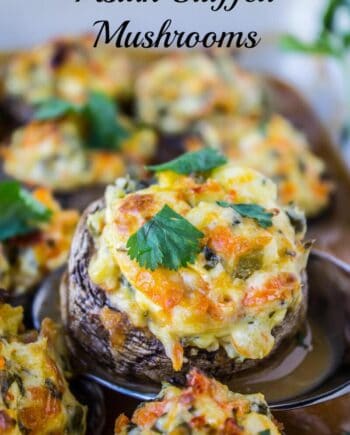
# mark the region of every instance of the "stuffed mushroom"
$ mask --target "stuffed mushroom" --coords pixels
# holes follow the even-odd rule
[[[210,114],[220,113],[246,114],[254,117],[261,113],[263,106],[263,95],[261,85],[258,78],[247,72],[240,69],[229,57],[223,56],[210,57],[204,54],[194,53],[177,53],[159,60],[149,67],[137,78],[135,92],[139,119],[148,124],[154,125],[165,133],[180,133],[187,130],[192,123]]]
[[[131,68],[125,52],[115,50],[108,47],[93,48],[94,35],[83,35],[76,37],[63,37],[55,39],[31,50],[14,54],[5,65],[3,73],[2,98],[4,108],[14,116],[18,121],[28,120],[37,104],[52,98],[60,98],[77,103],[82,102],[90,91],[97,91],[105,93],[114,99],[122,100],[129,97],[131,90]]]
[[[74,210],[62,210],[49,191],[43,188],[37,189],[30,193],[21,187],[17,182],[5,181],[0,184],[0,286],[4,291],[5,295],[10,299],[31,292],[47,274],[63,265],[67,259],[71,240],[80,215]]]
[[[44,320],[39,334],[35,331],[24,331],[22,324],[23,311],[21,307],[14,308],[5,304],[0,304],[0,430],[2,434],[14,435],[26,433],[45,435],[56,433],[74,435],[81,435],[85,433],[87,409],[77,401],[70,391],[65,375],[67,369],[62,339],[59,328],[49,319]]]
[[[277,349],[282,340],[294,335],[305,315],[306,303],[306,284],[304,272],[310,245],[304,245],[305,219],[299,210],[282,208],[277,202],[276,187],[270,180],[255,171],[225,163],[225,158],[209,149],[187,154],[171,162],[154,168],[158,173],[158,183],[134,192],[130,181],[121,179],[107,188],[105,198],[91,205],[83,215],[73,241],[67,273],[61,288],[62,313],[72,341],[78,343],[100,365],[117,375],[130,375],[159,382],[169,379],[182,379],[190,366],[196,366],[220,378],[257,364]]]
[[[247,166],[262,172],[277,183],[279,201],[285,205],[293,203],[302,209],[308,217],[313,217],[319,214],[327,207],[334,184],[326,176],[326,164],[313,153],[304,135],[291,125],[286,119],[279,115],[274,115],[265,119],[254,119],[246,117],[235,117],[228,115],[221,115],[198,122],[193,128],[193,134],[187,138],[187,149],[192,151],[209,145],[222,151],[238,166]]]
[[[95,92],[90,94],[82,104],[71,103],[65,100],[50,100],[42,104],[34,115],[33,121],[15,131],[9,143],[4,145],[0,150],[3,158],[3,171],[5,175],[34,186],[44,186],[55,191],[65,206],[82,209],[93,200],[102,195],[105,185],[128,173],[138,176],[144,175],[144,164],[150,161],[155,153],[157,138],[155,132],[150,128],[136,126],[128,119],[119,115],[117,108],[107,95]]]
[[[125,121],[125,136],[121,140],[120,149],[93,147],[86,143],[86,127],[71,116],[67,116],[62,119],[58,119],[43,121],[34,121],[19,129],[13,134],[9,145],[2,148],[4,172],[8,175],[29,185],[41,185],[59,192],[70,192],[81,187],[104,185],[110,183],[128,171],[138,175],[143,172],[143,164],[150,160],[155,150],[155,136],[151,129],[133,129],[129,123]]]
[[[165,384],[156,401],[142,404],[135,411],[131,419],[122,414],[117,419],[115,425],[115,435],[191,434],[196,435],[208,434],[237,435],[280,435],[282,426],[273,417],[262,394],[243,395],[231,392],[227,387],[212,379],[208,378],[197,370],[193,370],[188,374],[185,388]]]

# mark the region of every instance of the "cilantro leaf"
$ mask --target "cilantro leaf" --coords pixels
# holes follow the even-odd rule
[[[85,146],[90,149],[116,150],[120,149],[121,142],[129,136],[128,130],[120,123],[118,115],[118,109],[115,103],[109,97],[102,93],[98,92],[91,92],[84,104],[79,105],[60,99],[51,99],[43,103],[34,114],[34,119],[43,121],[47,120],[58,119],[70,114],[76,114],[81,121],[86,125],[86,133],[84,143]]]
[[[126,139],[129,135],[129,132],[119,123],[117,115],[118,113],[117,108],[113,101],[104,94],[96,92],[91,92],[83,111],[89,128],[88,139],[88,147],[91,149],[119,149],[122,141]]]
[[[35,199],[33,197],[29,192],[22,188],[18,182],[12,181],[5,181],[0,183],[0,242],[16,236],[26,234],[32,232],[37,228],[39,223],[48,221],[51,215],[51,211]]]
[[[60,118],[71,113],[75,113],[80,111],[80,107],[77,105],[68,101],[56,98],[54,98],[46,101],[41,104],[36,111],[32,117],[36,120],[42,121]]]
[[[259,225],[264,228],[268,228],[273,225],[272,221],[273,213],[269,212],[264,208],[259,205],[253,204],[237,204],[229,203],[224,201],[220,201],[216,203],[222,207],[227,208],[231,208],[241,215],[243,217],[247,217],[256,220]]]
[[[270,429],[266,429],[266,430],[259,431],[258,434],[259,435],[271,435],[271,433]]]
[[[148,269],[154,270],[158,267],[163,267],[172,270],[176,270],[187,265],[189,263],[194,263],[196,256],[201,251],[200,240],[204,235],[188,221],[174,211],[167,204],[157,214],[128,239],[127,245],[129,258],[137,261],[139,265]]]
[[[189,174],[199,172],[204,172],[223,165],[227,163],[227,159],[215,149],[207,147],[198,151],[186,153],[175,159],[163,164],[147,166],[146,169],[157,172],[165,171],[169,170],[181,174]]]

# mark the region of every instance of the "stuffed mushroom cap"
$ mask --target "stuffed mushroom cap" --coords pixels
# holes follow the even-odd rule
[[[86,138],[86,125],[72,116],[67,116],[61,119],[34,121],[15,131],[8,146],[4,146],[1,151],[3,158],[4,172],[11,177],[31,185],[44,186],[59,192],[68,192],[81,187],[89,187],[99,185],[105,185],[124,175],[128,171],[136,175],[143,173],[143,165],[151,159],[155,151],[156,143],[156,137],[153,131],[147,128],[134,129],[127,120],[122,120],[128,136],[121,140],[120,149],[108,148],[109,142],[106,149],[89,147]]]
[[[45,221],[39,222],[26,234],[17,234],[0,242],[0,287],[10,296],[28,293],[46,276],[52,271],[60,267],[66,262],[72,238],[79,219],[79,213],[75,210],[63,210],[53,197],[50,191],[44,188],[39,188],[27,195],[39,206],[48,211],[49,215]],[[21,230],[19,221],[23,227],[27,221],[27,216],[21,215],[21,211],[17,209],[18,221],[8,223],[5,216],[0,227],[2,236],[7,230],[6,225],[12,224]],[[9,195],[8,208],[18,207],[17,203],[11,204],[12,192],[3,193]],[[11,184],[16,182],[3,182]],[[22,188],[19,195],[23,194]]]
[[[157,400],[152,402],[142,404],[136,409],[130,421],[125,415],[118,416],[115,426],[115,435],[138,435],[169,434],[173,435],[188,434],[257,435],[265,434],[274,435],[280,435],[280,426],[273,417],[262,394],[243,395],[231,392],[228,388],[215,380],[206,377],[197,370],[192,370],[187,377],[187,386],[183,388],[165,384]]]
[[[308,250],[303,243],[304,228],[302,224],[295,230],[286,211],[276,203],[276,187],[270,180],[253,170],[235,167],[230,164],[198,176],[187,176],[168,171],[159,174],[157,183],[147,188],[130,193],[129,186],[122,180],[107,188],[105,202],[94,204],[85,213],[74,238],[69,263],[67,279],[62,289],[63,310],[66,323],[71,334],[85,349],[97,356],[104,348],[100,361],[108,360],[116,373],[135,373],[158,380],[179,373],[184,373],[189,364],[204,365],[206,370],[221,370],[227,374],[258,362],[269,355],[283,339],[293,334],[304,316],[306,303],[303,272],[307,261]],[[140,237],[139,258],[132,260],[130,238],[135,242]],[[150,255],[151,264],[140,262],[143,255]],[[171,262],[181,262],[184,256],[189,260],[176,268]],[[145,238],[152,243],[153,247],[141,246]],[[295,212],[303,224],[303,213]],[[164,262],[160,265],[154,265],[153,260]]]
[[[122,98],[130,94],[131,78],[129,62],[125,54],[109,47],[93,47],[94,35],[83,35],[78,37],[71,37],[57,38],[31,50],[14,54],[7,66],[4,73],[3,88],[3,98],[17,98],[30,105],[34,105],[49,98],[61,98],[78,103],[84,100],[88,92],[92,90],[104,92],[113,98]]]
[[[230,115],[218,115],[198,122],[193,128],[193,134],[187,141],[187,149],[192,151],[204,146],[210,146],[221,150],[226,155],[238,166],[245,166],[253,168],[275,181],[278,187],[278,197],[280,202],[285,205],[293,203],[303,210],[308,217],[316,216],[326,208],[334,185],[325,178],[326,170],[325,162],[313,154],[306,137],[281,116],[276,114],[266,119],[256,119],[245,117],[237,117]]]
[[[59,329],[49,318],[43,321],[39,336],[35,331],[24,333],[20,326],[23,314],[21,307],[14,308],[8,305],[0,305],[0,381],[1,385],[0,400],[0,432],[9,435],[18,435],[24,433],[29,433],[46,435],[54,433],[80,435],[85,434],[86,418],[86,408],[78,403],[70,391],[65,376],[65,368],[62,357],[61,338]],[[17,325],[17,328],[3,328],[4,324],[11,325]]]
[[[192,53],[177,53],[155,62],[137,78],[135,90],[140,120],[148,124],[155,125],[162,131],[169,133],[178,133],[184,131],[195,121],[202,117],[217,111],[227,113],[256,115],[261,112],[262,104],[262,94],[259,82],[253,75],[240,69],[229,57],[217,56],[212,58],[204,54]]]

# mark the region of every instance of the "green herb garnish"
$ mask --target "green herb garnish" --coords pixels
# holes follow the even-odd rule
[[[187,265],[189,263],[194,263],[196,256],[201,251],[200,239],[205,235],[201,232],[188,221],[166,205],[157,214],[128,239],[127,245],[129,258],[137,261],[139,265],[148,269],[153,270],[160,266],[171,270],[176,270]]]
[[[90,149],[119,150],[122,142],[130,135],[127,129],[122,125],[118,119],[118,109],[115,103],[106,95],[98,92],[91,92],[87,100],[84,104],[80,105],[58,99],[53,99],[45,101],[34,114],[34,119],[42,121],[60,118],[70,114],[74,114],[83,122],[87,129],[84,145]]]
[[[269,212],[264,208],[259,205],[253,204],[237,204],[229,203],[224,201],[220,201],[216,203],[222,207],[227,208],[231,208],[241,215],[243,217],[247,217],[256,220],[259,225],[264,228],[268,228],[273,225],[272,221],[273,213]]]
[[[0,241],[3,241],[13,237],[30,233],[36,230],[39,224],[48,221],[52,213],[49,209],[36,200],[29,192],[22,188],[18,182],[14,181],[5,181],[0,183]]]
[[[270,429],[265,429],[267,430],[260,431],[259,430],[258,435],[271,435],[271,433]]]
[[[281,46],[284,50],[288,51],[292,51],[299,52],[306,54],[323,55],[328,55],[337,57],[341,57],[341,51],[339,47],[333,43],[333,39],[325,35],[320,37],[316,40],[310,43],[302,41],[296,37],[292,35],[285,35],[281,40]]]
[[[181,174],[185,174],[187,175],[192,173],[205,172],[223,165],[227,163],[227,159],[215,149],[207,147],[198,151],[186,153],[175,159],[163,164],[147,166],[146,169],[157,172],[166,171],[172,171]]]
[[[43,121],[60,118],[69,114],[74,113],[81,113],[81,107],[75,104],[61,99],[53,98],[46,101],[40,105],[36,111],[33,116],[35,120]]]
[[[348,30],[343,31],[338,23],[338,20],[340,13],[346,13],[350,16],[350,0],[329,0],[329,1],[323,15],[319,33],[315,39],[308,43],[301,40],[291,35],[285,35],[281,41],[282,48],[289,50],[310,54],[323,55],[327,55],[340,58],[346,54],[346,52],[350,47],[350,31]]]
[[[84,114],[88,123],[89,130],[88,145],[90,149],[120,149],[121,143],[124,140],[129,137],[129,133],[125,128],[118,120],[118,110],[114,102],[103,94],[94,92],[90,94],[89,98],[83,111]]]

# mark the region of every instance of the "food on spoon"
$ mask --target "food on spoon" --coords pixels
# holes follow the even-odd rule
[[[298,209],[285,209],[277,203],[276,187],[269,179],[253,170],[223,164],[227,160],[211,148],[192,153],[186,154],[171,162],[151,168],[158,173],[158,183],[137,191],[130,181],[121,179],[107,188],[105,199],[92,204],[83,215],[72,244],[67,275],[61,289],[62,313],[73,344],[87,351],[92,360],[113,374],[146,378],[159,382],[169,379],[181,379],[192,365],[220,378],[257,364],[277,349],[282,340],[292,337],[305,317],[306,293],[305,269],[309,246],[304,244],[305,218]]]
[[[14,435],[26,433],[47,435],[55,433],[75,435],[85,434],[86,418],[86,408],[78,403],[70,391],[65,376],[66,371],[64,350],[60,329],[49,318],[43,321],[39,335],[34,331],[25,332],[21,326],[23,313],[20,307],[14,308],[9,305],[0,304],[0,433],[8,435]]]
[[[23,182],[33,185],[45,186],[60,192],[68,192],[80,187],[99,185],[104,185],[113,182],[116,178],[125,174],[128,170],[136,175],[142,173],[144,164],[148,162],[155,152],[156,138],[154,132],[148,128],[136,128],[129,122],[119,116],[113,102],[106,95],[99,93],[91,93],[86,102],[80,105],[73,104],[63,100],[50,100],[43,104],[38,110],[33,121],[15,132],[9,145],[2,148],[5,173]]]
[[[42,188],[37,189],[30,193],[14,181],[5,181],[0,183],[0,288],[4,289],[8,296],[15,296],[29,292],[51,271],[63,265],[67,258],[71,240],[80,215],[74,210],[62,210],[49,191]]]
[[[256,394],[244,395],[231,392],[227,387],[212,379],[206,377],[199,371],[194,369],[188,374],[186,387],[182,388],[171,385],[165,384],[157,400],[141,404],[134,413],[131,420],[123,414],[118,417],[115,424],[115,435],[189,434],[256,435],[281,435],[281,425],[274,419],[262,394]]]
[[[330,196],[333,186],[331,182],[324,177],[326,170],[325,164],[321,159],[314,155],[304,135],[295,128],[285,119],[279,115],[274,115],[265,119],[255,119],[244,117],[235,117],[228,115],[221,115],[198,122],[193,128],[193,134],[187,141],[187,149],[192,151],[208,146],[221,150],[234,163],[238,166],[248,166],[261,172],[277,183],[279,200],[285,205],[294,203],[299,207],[310,217],[317,215],[328,205]]]
[[[246,71],[241,70],[229,57],[217,56],[212,58],[205,54],[193,53],[177,53],[155,62],[137,78],[135,92],[139,117],[141,121],[154,126],[165,132],[176,133],[184,131],[194,122],[209,114],[220,113],[243,114],[254,116],[261,114],[263,99],[262,89],[258,79]]]

